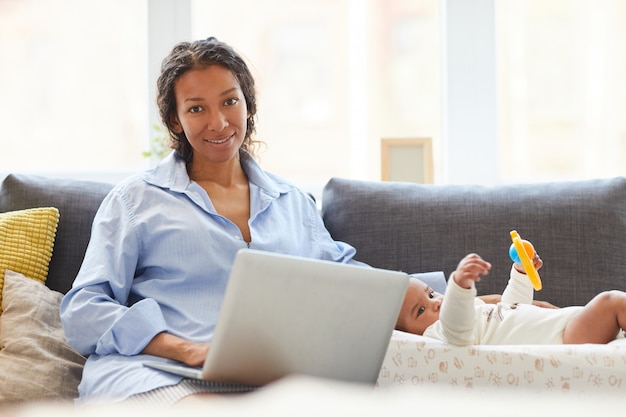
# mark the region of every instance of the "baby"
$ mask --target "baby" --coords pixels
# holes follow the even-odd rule
[[[532,305],[534,289],[522,266],[518,264],[513,265],[508,284],[499,303],[487,304],[478,298],[475,283],[490,272],[491,264],[476,254],[469,254],[461,260],[449,279],[445,297],[435,292],[419,279],[411,278],[396,326],[398,330],[434,338],[456,345],[485,344],[560,344],[607,343],[615,339],[626,324],[626,293],[621,291],[605,291],[596,296],[584,307],[575,306],[558,309],[544,308]],[[544,264],[536,254],[533,261],[538,270]]]

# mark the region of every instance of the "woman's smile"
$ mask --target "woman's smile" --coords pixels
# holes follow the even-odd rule
[[[229,137],[214,139],[206,139],[204,140],[212,144],[222,144],[229,141],[233,139],[234,135],[234,133],[228,136]]]

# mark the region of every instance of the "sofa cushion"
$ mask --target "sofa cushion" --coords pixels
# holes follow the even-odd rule
[[[99,182],[49,178],[34,175],[10,174],[3,181],[0,187],[0,212],[12,211],[37,207],[57,207],[60,213],[60,217],[56,236],[55,247],[49,267],[48,276],[46,283],[50,288],[65,293],[71,286],[81,265],[90,236],[91,226],[95,213],[104,197],[114,185]]]
[[[441,294],[445,294],[447,287],[447,282],[444,273],[441,271],[433,271],[431,272],[415,273],[411,274],[411,277],[419,279],[427,285],[436,292]]]
[[[44,284],[48,271],[48,267],[52,254],[55,236],[59,217],[58,209],[49,207],[14,211],[0,214],[0,301],[2,297],[5,271],[9,269],[23,274]]]
[[[60,320],[59,307],[63,295],[34,280],[9,270],[5,274],[4,296],[2,301],[3,313],[0,317],[0,390],[0,404],[34,400],[75,398],[82,373],[82,369],[85,359],[67,344]]]
[[[333,238],[352,244],[357,248],[357,259],[377,267],[414,272],[442,270],[448,277],[463,256],[471,252],[476,252],[493,264],[491,274],[476,285],[480,294],[501,293],[507,282],[511,265],[508,252],[511,242],[509,231],[517,230],[523,239],[531,240],[545,264],[540,271],[544,289],[535,297],[559,305],[584,304],[601,290],[615,289],[626,269],[626,178],[490,186],[436,185],[348,180],[333,177],[325,187],[322,200],[322,213],[324,221]]]

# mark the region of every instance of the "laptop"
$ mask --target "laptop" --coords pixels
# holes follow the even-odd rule
[[[196,379],[254,386],[262,386],[289,375],[298,374],[364,384],[375,384],[397,319],[409,279],[406,273],[299,257],[243,248],[236,255],[210,349],[202,368],[194,368],[168,362],[144,362],[144,365]]]

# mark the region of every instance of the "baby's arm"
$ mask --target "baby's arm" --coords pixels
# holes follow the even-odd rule
[[[488,273],[491,268],[491,264],[483,259],[477,254],[469,254],[462,259],[453,274],[454,281],[462,288],[469,289],[473,287],[475,282],[480,281],[480,276],[488,274]]]
[[[523,266],[519,264],[513,264],[510,274],[510,278],[506,287],[502,295],[501,301],[508,304],[518,303],[523,304],[532,304],[533,302],[534,290],[531,281],[525,273]],[[533,259],[533,263],[536,269],[540,269],[543,263],[539,256],[536,253]]]
[[[440,333],[447,342],[456,345],[468,345],[474,343],[475,337],[475,313],[476,289],[474,283],[480,280],[480,275],[486,275],[492,266],[474,253],[463,258],[452,275],[445,295],[440,314],[439,326],[434,326],[433,331]]]

